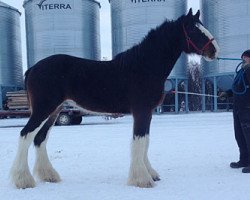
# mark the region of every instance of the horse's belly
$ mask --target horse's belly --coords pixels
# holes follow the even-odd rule
[[[79,99],[81,100],[75,99],[74,100],[78,106],[80,106],[85,112],[104,113],[123,113],[125,114],[130,113],[130,107],[128,102],[124,99],[115,99],[97,98],[89,97],[85,96],[85,98],[84,98]]]

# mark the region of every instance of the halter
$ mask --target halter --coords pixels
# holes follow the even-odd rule
[[[207,50],[208,45],[215,39],[213,38],[211,39],[200,49],[197,47],[188,35],[184,25],[183,23],[182,27],[183,25],[183,31],[185,35],[186,40],[188,48],[188,50],[190,49],[190,45],[196,50],[198,54],[202,55],[203,52],[206,48]]]

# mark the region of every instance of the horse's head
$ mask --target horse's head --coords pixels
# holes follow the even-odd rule
[[[193,16],[192,9],[190,9],[188,14],[184,17],[184,21],[182,25],[182,27],[184,38],[184,51],[187,53],[195,53],[199,55],[202,55],[206,60],[210,61],[216,58],[218,55],[219,48],[217,43],[214,39],[210,32],[203,26],[199,18],[200,16],[200,11],[199,11],[194,15]]]

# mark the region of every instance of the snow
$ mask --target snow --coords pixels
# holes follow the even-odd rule
[[[0,120],[0,199],[23,200],[38,200],[43,199],[50,200],[76,200],[80,199],[93,200],[161,200],[165,199],[174,200],[219,200],[223,199],[232,200],[249,200],[250,174],[243,174],[240,169],[230,169],[229,162],[238,160],[238,149],[234,138],[232,113],[195,113],[172,115],[154,115],[151,126],[149,158],[153,167],[157,170],[161,177],[161,181],[157,182],[155,188],[143,189],[126,185],[130,160],[130,144],[132,136],[132,117],[128,116],[107,121],[101,117],[85,117],[82,126],[53,127],[48,143],[48,151],[51,162],[62,178],[62,183],[49,183],[37,182],[37,187],[30,189],[17,189],[9,182],[9,171],[16,152],[19,133],[28,119],[12,119]],[[29,162],[31,172],[34,164],[34,147],[30,147]]]

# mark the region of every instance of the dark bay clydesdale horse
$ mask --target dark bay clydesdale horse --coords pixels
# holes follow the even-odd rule
[[[151,30],[141,43],[118,55],[112,61],[96,61],[79,58],[67,55],[54,55],[40,61],[26,72],[25,82],[32,112],[30,119],[20,134],[18,150],[11,172],[11,177],[13,182],[17,188],[29,188],[35,186],[35,182],[33,177],[30,172],[28,165],[28,149],[33,140],[36,148],[36,158],[34,170],[35,175],[43,181],[52,182],[60,182],[60,175],[56,172],[48,158],[46,147],[48,136],[48,132],[56,120],[57,115],[60,111],[60,105],[66,100],[71,99],[84,109],[96,112],[113,113],[131,113],[134,119],[133,134],[133,138],[131,148],[131,162],[128,181],[128,184],[140,187],[153,187],[155,181],[160,180],[158,173],[152,168],[147,155],[149,144],[149,132],[152,112],[156,106],[160,104],[164,94],[164,83],[182,52],[188,53],[195,53],[201,55],[208,60],[216,58],[218,51],[218,45],[209,32],[203,26],[199,19],[199,11],[193,16],[191,8],[188,14],[182,16],[175,21],[166,21],[156,28]]]

